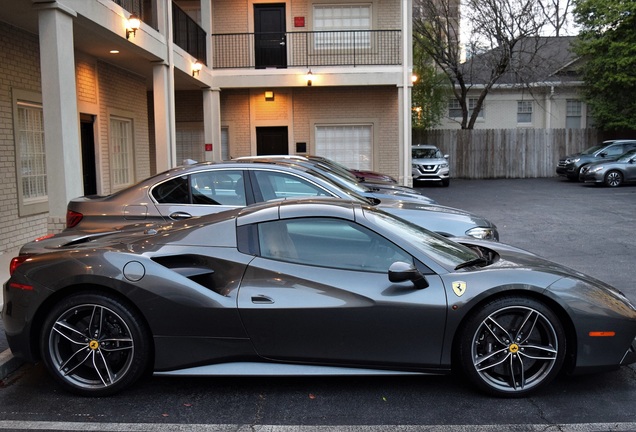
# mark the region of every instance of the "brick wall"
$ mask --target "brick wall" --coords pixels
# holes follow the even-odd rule
[[[101,165],[100,169],[102,173],[109,173],[110,164],[109,159],[109,117],[112,113],[125,116],[133,119],[134,136],[135,180],[139,181],[151,175],[148,129],[148,113],[146,84],[144,78],[136,75],[103,62],[97,62],[97,68],[100,108],[99,122],[100,122],[99,150],[101,155]],[[107,194],[112,192],[110,175],[104,174],[101,179],[103,193]]]
[[[16,248],[29,241],[46,233],[47,221],[47,213],[23,217],[18,216],[18,208],[16,173],[15,146],[13,130],[13,112],[12,89],[26,90],[41,93],[38,36],[34,35],[0,22],[0,221],[0,252]]]
[[[255,91],[250,94],[249,90],[224,90],[221,94],[221,120],[223,126],[229,126],[230,148],[230,156],[235,157],[251,155],[252,134],[257,125],[289,125],[291,138],[296,142],[305,142],[308,146],[308,152],[313,153],[315,148],[312,139],[312,127],[316,122],[330,124],[373,123],[374,142],[375,144],[373,166],[375,170],[398,177],[399,168],[399,110],[398,91],[396,87],[317,87],[288,89],[281,91],[274,89],[275,102],[266,102],[262,91]],[[288,108],[289,112],[281,111]],[[252,119],[256,124],[251,124]]]

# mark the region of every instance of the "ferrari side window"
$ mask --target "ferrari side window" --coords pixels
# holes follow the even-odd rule
[[[371,272],[386,272],[392,263],[399,261],[413,263],[413,257],[381,236],[351,221],[332,218],[303,218],[270,222],[260,224],[258,229],[260,250],[263,257],[307,265]]]

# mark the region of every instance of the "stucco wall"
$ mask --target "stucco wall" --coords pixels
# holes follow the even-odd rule
[[[475,124],[475,129],[489,129],[534,128],[565,128],[567,99],[581,100],[581,96],[576,88],[556,87],[552,93],[545,89],[537,89],[532,93],[495,90],[490,92],[486,98],[483,111],[485,116],[477,120]],[[517,104],[519,100],[533,101],[532,124],[517,124]],[[460,119],[455,120],[448,118],[444,118],[441,125],[437,126],[436,129],[460,129]],[[581,128],[587,127],[585,102],[583,103]]]

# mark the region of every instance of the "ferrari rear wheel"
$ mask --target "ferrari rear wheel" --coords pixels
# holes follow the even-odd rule
[[[113,394],[130,385],[143,375],[149,360],[149,335],[143,322],[136,312],[116,298],[100,293],[88,293],[71,296],[56,305],[49,314],[44,324],[41,341],[41,350],[43,361],[47,369],[62,386],[72,392],[86,396],[104,396]]]
[[[544,304],[533,299],[522,297],[503,297],[484,306],[468,319],[460,341],[459,353],[463,370],[471,381],[480,389],[490,394],[498,396],[517,397],[524,396],[551,382],[562,366],[565,356],[565,332],[557,316]]]

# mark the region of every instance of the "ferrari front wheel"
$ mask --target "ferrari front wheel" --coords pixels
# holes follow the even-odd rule
[[[564,361],[566,344],[564,329],[557,316],[544,304],[536,300],[523,297],[503,297],[483,306],[468,319],[460,340],[459,353],[462,368],[472,383],[485,392],[498,396],[517,397],[524,396],[550,382],[559,371]]]
[[[87,293],[68,297],[53,307],[44,323],[40,348],[45,367],[62,386],[72,392],[86,396],[105,396],[113,394],[128,386],[142,376],[149,362],[149,337],[142,319],[134,310],[115,297],[99,293]]]

